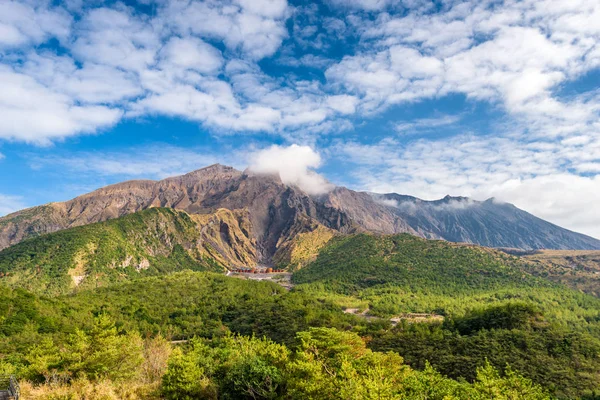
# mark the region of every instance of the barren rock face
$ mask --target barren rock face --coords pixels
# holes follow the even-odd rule
[[[278,243],[286,232],[298,231],[293,226],[300,223],[299,215],[303,215],[339,230],[352,222],[337,209],[325,207],[298,189],[284,185],[279,179],[271,176],[251,175],[222,165],[214,165],[188,174],[159,181],[129,181],[105,187],[63,203],[53,203],[17,212],[0,219],[0,250],[26,238],[67,228],[107,220],[153,207],[166,207],[180,209],[192,214],[205,214],[212,213],[221,208],[232,210],[247,209],[253,236],[256,240],[260,259],[268,260],[275,253]]]
[[[418,232],[419,236],[431,239],[442,239],[454,242],[463,242],[492,247],[501,247],[523,249],[599,249],[600,241],[591,237],[570,231],[536,217],[508,203],[501,203],[491,199],[484,201],[476,201],[468,198],[447,196],[443,199],[432,201],[425,201],[409,196],[403,196],[393,193],[384,195],[373,195],[378,201],[387,200],[388,208]]]
[[[431,202],[397,194],[377,195],[339,187],[324,195],[310,196],[298,188],[283,184],[279,177],[253,174],[216,164],[187,174],[158,181],[139,180],[125,182],[105,187],[63,203],[53,203],[24,210],[0,218],[0,250],[26,238],[67,228],[115,218],[152,207],[166,207],[184,210],[191,214],[209,214],[222,207],[231,210],[247,209],[260,261],[269,261],[280,244],[290,239],[290,235],[309,230],[314,221],[342,233],[365,230],[380,233],[409,233],[427,238],[466,242],[494,247],[574,249],[600,249],[600,241],[563,229],[533,216],[508,204],[499,204],[494,201],[476,202],[466,198],[447,198]]]

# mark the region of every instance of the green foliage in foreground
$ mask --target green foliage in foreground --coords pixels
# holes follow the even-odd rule
[[[77,329],[64,343],[55,343],[48,338],[30,348],[25,357],[25,363],[19,371],[11,370],[23,378],[46,385],[36,391],[43,394],[35,398],[113,399],[109,393],[76,394],[82,382],[101,383],[105,390],[114,387],[137,387],[163,381],[157,391],[130,392],[128,399],[153,399],[162,398],[168,400],[225,399],[336,399],[344,400],[381,399],[551,399],[550,395],[539,386],[508,368],[502,374],[487,363],[477,370],[477,376],[473,383],[446,378],[427,365],[422,373],[404,365],[402,357],[393,352],[381,353],[367,349],[363,340],[356,333],[340,331],[333,328],[314,328],[298,333],[294,345],[289,347],[267,339],[227,334],[211,339],[194,338],[183,348],[171,349],[167,342],[159,338],[143,341],[137,331],[119,332],[109,317],[103,314],[95,318],[91,327],[86,330]],[[0,360],[0,369],[5,370],[8,364]]]
[[[29,239],[0,251],[0,278],[0,282],[13,287],[20,287],[31,291],[48,295],[66,294],[76,289],[83,289],[107,285],[145,276],[163,274],[187,269],[200,271],[205,270],[224,270],[211,259],[186,251],[182,246],[196,241],[198,237],[198,227],[186,213],[166,208],[154,208],[104,222],[77,227]],[[77,288],[72,276],[86,277]]]
[[[106,315],[113,321],[120,336],[133,331],[129,340],[134,344],[137,332],[143,337],[165,336],[175,339],[199,337],[217,341],[231,332],[248,336],[266,337],[293,350],[300,343],[297,332],[309,331],[311,327],[333,327],[345,331],[353,331],[368,339],[368,347],[375,351],[393,351],[399,353],[412,369],[426,371],[428,361],[438,372],[459,380],[477,381],[477,371],[486,365],[486,360],[498,370],[504,370],[507,364],[529,379],[549,389],[551,393],[563,397],[582,397],[600,389],[600,345],[598,340],[583,329],[571,328],[549,321],[538,307],[529,302],[497,301],[461,315],[447,316],[443,324],[400,324],[395,328],[385,319],[368,320],[343,313],[341,307],[302,288],[288,292],[274,283],[241,280],[212,273],[182,272],[160,277],[149,277],[132,282],[55,298],[38,297],[21,289],[0,291],[0,359],[20,371],[30,371],[31,350],[35,345],[70,353],[81,331],[94,338],[94,316]],[[62,359],[57,363],[73,373],[71,361]],[[37,376],[27,375],[30,379],[38,380],[45,374],[41,371]],[[85,371],[84,378],[94,377]],[[214,381],[214,376],[203,377]],[[435,374],[426,379],[435,380]],[[560,307],[572,307],[567,303]]]
[[[402,358],[395,352],[379,353],[367,349],[364,342],[357,334],[328,328],[313,328],[308,331],[297,333],[298,345],[291,349],[268,340],[229,335],[215,340],[194,340],[186,354],[178,349],[172,354],[166,373],[163,378],[162,392],[167,400],[218,399],[333,399],[345,400],[382,399],[547,399],[551,398],[542,388],[509,369],[502,376],[488,364],[478,369],[475,382],[471,384],[445,378],[429,366],[420,373],[403,364]]]
[[[392,329],[373,332],[370,343],[371,348],[381,351],[395,351],[402,354],[408,364],[417,369],[425,369],[429,363],[443,374],[455,378],[465,378],[470,381],[475,379],[482,360],[487,359],[497,369],[509,365],[530,379],[541,384],[551,392],[563,398],[576,398],[600,394],[600,342],[598,338],[549,323],[533,305],[521,303],[510,303],[505,305],[476,309],[461,317],[446,320],[443,324],[401,324]]]
[[[53,380],[67,381],[76,378],[84,378],[92,380],[107,379],[117,382],[130,380],[137,376],[139,368],[143,360],[143,342],[141,336],[136,332],[119,334],[111,319],[105,315],[100,315],[95,319],[92,327],[87,331],[77,328],[73,334],[68,335],[67,340],[63,343],[54,342],[50,337],[46,337],[39,343],[33,345],[25,355],[21,376],[31,381],[40,383]]]
[[[10,355],[16,358],[27,352],[29,347],[49,336],[56,343],[65,342],[68,336],[78,329],[90,329],[94,315],[106,314],[112,318],[119,329],[139,331],[143,336],[161,334],[178,340],[196,336],[211,337],[222,334],[226,329],[245,335],[265,335],[280,342],[289,343],[293,341],[296,333],[312,326],[330,326],[344,328],[352,325],[357,318],[343,314],[340,308],[330,303],[324,303],[306,293],[288,292],[274,283],[247,281],[212,273],[201,273],[188,271],[160,277],[143,278],[130,283],[92,290],[62,297],[50,298],[39,297],[20,289],[4,289],[0,291],[0,355]]]

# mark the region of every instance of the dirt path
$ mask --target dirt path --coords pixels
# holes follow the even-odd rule
[[[405,313],[389,318],[389,321],[391,321],[393,326],[397,325],[400,321],[404,320],[410,323],[421,323],[442,322],[444,319],[444,317],[440,315],[424,313]],[[359,308],[347,308],[343,310],[344,313],[358,316],[364,318],[368,320],[383,319],[383,318],[371,315],[369,313],[370,310],[367,308],[361,312]]]

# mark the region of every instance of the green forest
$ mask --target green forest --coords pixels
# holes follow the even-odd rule
[[[293,274],[291,291],[272,282],[251,281],[208,271],[210,264],[189,264],[186,258],[169,258],[169,268],[114,281],[65,293],[44,290],[32,291],[33,283],[3,285],[0,294],[0,374],[14,374],[19,378],[25,398],[42,399],[538,399],[600,399],[600,299],[536,277],[519,258],[488,249],[420,239],[407,235],[385,236],[361,234],[335,237],[320,250],[316,260]],[[72,254],[58,251],[68,247],[69,230],[40,237],[59,253],[50,257],[56,270],[68,268]],[[24,260],[6,258],[10,251],[1,262],[6,273],[12,265],[22,269]],[[35,239],[21,243],[32,252],[30,259],[43,259],[33,246]],[[413,314],[427,316],[421,322]]]

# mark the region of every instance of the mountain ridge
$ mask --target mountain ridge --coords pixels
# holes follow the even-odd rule
[[[241,171],[217,163],[182,175],[169,177],[162,180],[132,180],[106,186],[64,202],[51,203],[19,211],[0,218],[0,250],[30,237],[74,227],[116,218],[153,207],[165,207],[184,211],[190,214],[210,214],[221,208],[232,210],[247,209],[257,247],[259,261],[270,263],[282,243],[290,239],[290,235],[313,230],[310,224],[317,223],[340,233],[370,232],[386,234],[408,233],[425,238],[471,243],[491,247],[504,247],[524,249],[600,249],[600,241],[585,235],[570,231],[540,219],[508,203],[501,204],[492,198],[482,202],[463,197],[447,196],[439,200],[429,201],[395,193],[379,194],[356,191],[339,186],[321,195],[309,195],[296,186],[283,183],[279,176],[258,174],[249,170]]]
[[[388,204],[392,208],[425,238],[478,244],[483,246],[499,248],[504,247],[530,250],[537,249],[598,249],[599,240],[564,228],[534,216],[510,203],[497,201],[494,197],[481,202],[464,196],[457,197],[447,196],[439,200],[427,201],[408,196],[389,193],[377,196],[385,200],[398,202],[395,206]],[[495,226],[495,231],[490,230],[488,226]]]

